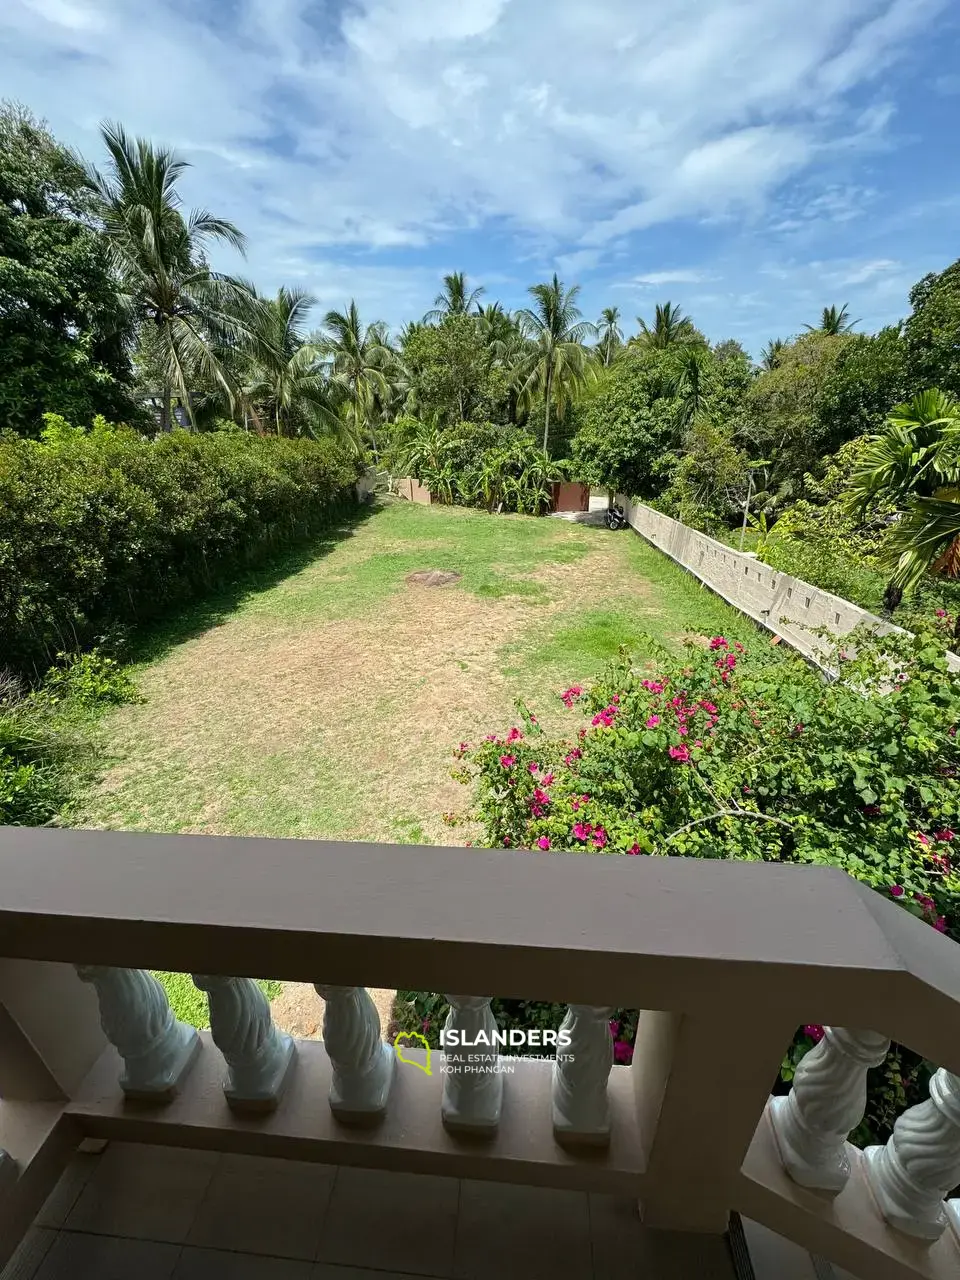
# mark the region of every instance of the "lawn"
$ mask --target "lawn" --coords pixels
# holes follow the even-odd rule
[[[509,724],[521,696],[548,722],[563,715],[556,691],[594,675],[625,644],[639,657],[655,657],[658,646],[680,647],[685,637],[722,632],[748,641],[757,635],[748,623],[635,535],[559,521],[393,502],[364,513],[326,541],[240,583],[143,639],[133,672],[145,702],[117,709],[103,721],[102,770],[66,818],[74,824],[113,829],[451,843],[470,837],[470,827],[444,825],[443,813],[464,810],[469,796],[449,776],[452,746]],[[409,574],[432,568],[461,574],[459,581],[438,588],[406,583]]]

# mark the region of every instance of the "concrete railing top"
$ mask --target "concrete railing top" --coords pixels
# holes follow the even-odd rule
[[[548,852],[0,827],[0,953],[17,958],[306,980],[323,973],[328,981],[500,994],[504,996],[696,1011],[764,1006],[770,1001],[795,1021],[874,1025],[933,1059],[960,1069],[960,947],[837,869],[679,858],[622,858]]]

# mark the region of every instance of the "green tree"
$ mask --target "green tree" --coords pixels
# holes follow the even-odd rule
[[[765,347],[761,350],[761,367],[768,372],[776,368],[779,364],[781,355],[787,344],[781,338],[776,338],[769,341]]]
[[[162,429],[172,427],[172,400],[176,395],[195,424],[192,390],[197,383],[207,382],[218,386],[233,408],[239,401],[240,389],[223,353],[249,334],[260,305],[245,283],[209,269],[204,252],[212,242],[225,242],[242,252],[246,240],[232,223],[198,208],[183,216],[178,184],[188,164],[169,150],[128,136],[121,125],[106,123],[100,130],[110,158],[105,175],[91,171],[111,252],[131,312],[139,326],[150,327],[149,344],[161,373]]]
[[[321,350],[317,344],[306,339],[304,325],[315,301],[306,291],[281,287],[274,299],[263,299],[262,308],[254,323],[244,351],[249,363],[242,386],[244,403],[251,406],[256,420],[270,423],[276,434],[317,434],[336,428],[338,417],[331,404],[330,392],[321,364]]]
[[[960,397],[960,260],[939,273],[931,273],[918,282],[910,292],[911,314],[904,324],[908,380],[912,391],[935,386]]]
[[[406,336],[401,345],[401,357],[406,373],[408,391],[406,408],[423,418],[449,424],[461,421],[502,420],[507,414],[509,373],[499,365],[498,352],[505,351],[516,329],[511,325],[506,331],[507,336],[487,342],[487,320],[476,315],[450,314],[435,326],[419,326]]]
[[[82,163],[24,108],[11,104],[0,107],[0,425],[23,435],[39,435],[45,410],[86,422],[98,413],[127,420],[137,412],[130,388],[132,374],[129,356],[131,328],[111,267],[108,244],[95,215],[94,196]]]
[[[821,420],[820,409],[823,387],[846,347],[857,340],[853,335],[830,335],[816,331],[802,335],[781,349],[776,367],[763,372],[752,381],[744,397],[740,429],[740,444],[751,456],[772,459],[765,492],[761,496],[761,504],[771,508],[801,494],[804,474],[815,471],[827,450],[828,429]]]
[[[619,360],[601,374],[596,386],[580,405],[582,421],[573,444],[574,473],[586,482],[638,497],[652,498],[661,490],[672,450],[678,445],[678,397],[667,393],[676,375],[672,355],[663,349],[628,346]]]
[[[640,334],[631,339],[631,343],[644,347],[659,349],[664,349],[694,340],[698,335],[693,323],[687,316],[683,315],[678,307],[668,301],[664,304],[656,304],[654,322],[650,325],[641,317],[636,317],[640,328]]]
[[[845,303],[839,310],[834,306],[824,307],[819,325],[806,325],[805,329],[811,332],[818,332],[835,336],[848,333],[852,330],[853,326],[860,321],[850,321],[848,307]]]
[[[443,287],[434,300],[434,308],[425,314],[424,320],[429,323],[437,322],[449,316],[459,316],[468,314],[478,303],[479,298],[486,292],[481,285],[469,290],[466,272],[456,272],[443,276]]]
[[[600,319],[597,324],[598,340],[598,349],[603,365],[609,367],[623,343],[623,333],[620,327],[620,309],[614,306],[603,309]]]
[[[522,309],[519,314],[520,323],[531,345],[518,367],[516,375],[520,389],[520,401],[527,408],[540,398],[544,405],[543,453],[548,454],[551,411],[562,415],[566,407],[584,388],[592,371],[591,356],[584,346],[585,339],[595,331],[593,325],[582,320],[577,301],[580,286],[576,285],[566,289],[555,272],[551,282],[533,285],[528,291],[534,300],[534,307]]]
[[[927,571],[950,578],[960,577],[960,404],[951,396],[933,388],[894,408],[884,432],[872,439],[859,467],[851,479],[849,502],[851,510],[861,513],[871,504],[884,499],[901,509],[902,514],[891,530],[886,546],[889,560],[896,563],[891,583],[907,592],[913,590]]]
[[[817,403],[819,446],[823,452],[833,454],[849,439],[881,430],[892,408],[906,399],[914,389],[910,384],[907,367],[907,351],[898,324],[884,328],[875,335],[851,335],[832,367],[825,372]]]
[[[388,401],[391,394],[389,375],[394,362],[394,354],[389,345],[385,325],[379,321],[363,326],[355,301],[351,300],[346,312],[329,311],[324,318],[323,331],[315,343],[330,364],[330,386],[349,434],[358,442],[370,437],[375,460],[379,460],[376,431],[379,416],[378,405]]]

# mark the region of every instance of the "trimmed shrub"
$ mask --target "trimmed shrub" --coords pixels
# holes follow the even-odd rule
[[[50,414],[40,442],[7,436],[0,439],[0,654],[6,668],[37,675],[59,651],[79,651],[106,629],[154,617],[175,600],[204,593],[227,575],[318,532],[353,502],[360,464],[335,442],[220,433],[197,435],[178,430],[149,440],[98,419],[90,431],[81,430]]]

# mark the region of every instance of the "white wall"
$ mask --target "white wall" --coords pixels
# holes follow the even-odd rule
[[[634,500],[625,500],[624,507],[629,523],[637,532],[746,615],[783,638],[804,655],[818,662],[829,645],[829,639],[812,634],[807,628],[823,627],[835,635],[843,636],[861,624],[868,624],[881,634],[901,630],[860,607],[780,571],[774,569]],[[947,654],[951,668],[960,670],[960,656]]]

